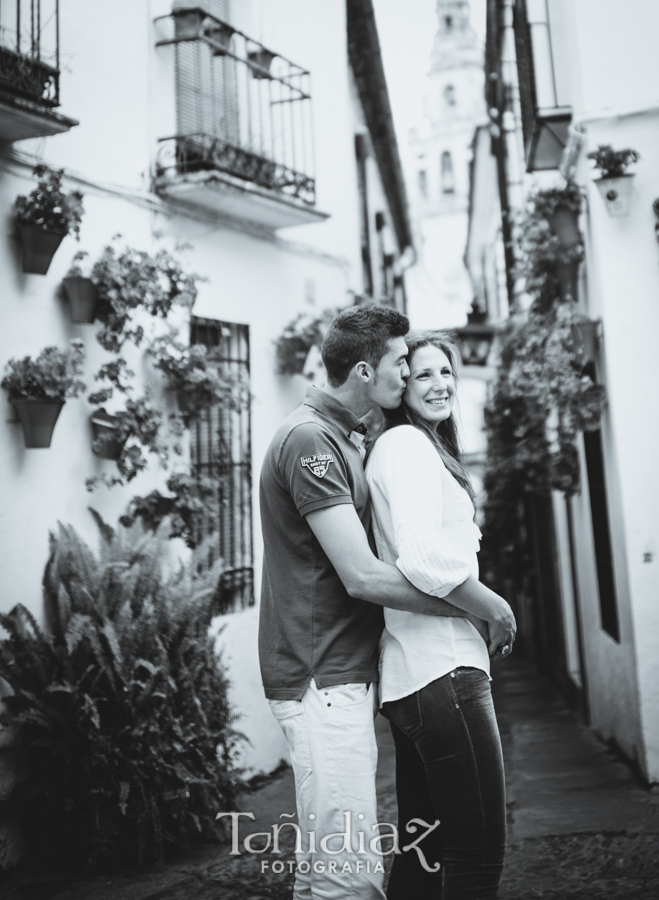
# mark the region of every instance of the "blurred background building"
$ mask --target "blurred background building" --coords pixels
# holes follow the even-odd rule
[[[519,553],[530,552],[535,576],[515,597],[526,651],[572,695],[600,736],[615,743],[651,783],[659,780],[659,615],[658,522],[659,476],[656,464],[659,428],[652,411],[658,375],[651,363],[659,335],[657,217],[659,130],[659,63],[653,39],[659,25],[659,7],[644,0],[632,0],[623,7],[611,0],[489,0],[487,13],[486,92],[491,141],[484,130],[477,136],[468,258],[471,273],[479,271],[478,257],[485,261],[480,283],[497,283],[504,258],[510,306],[515,317],[523,317],[527,302],[517,268],[515,233],[529,190],[576,183],[583,195],[580,225],[586,254],[572,295],[581,316],[592,323],[591,378],[606,389],[608,400],[600,428],[584,431],[577,440],[581,490],[569,500],[555,490],[520,522]],[[587,155],[602,145],[638,151],[641,160],[617,183],[599,177]],[[498,206],[504,247],[494,227]]]

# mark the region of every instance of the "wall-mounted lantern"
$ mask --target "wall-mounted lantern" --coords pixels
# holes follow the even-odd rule
[[[487,322],[487,313],[475,311],[468,315],[468,322],[463,328],[452,329],[458,343],[461,358],[463,366],[486,366],[489,358],[496,332],[495,326]]]

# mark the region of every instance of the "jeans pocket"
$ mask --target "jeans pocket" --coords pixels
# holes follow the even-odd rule
[[[269,700],[268,703],[273,714],[280,722],[293,716],[302,714],[303,710],[303,705],[301,700],[286,700],[282,701],[276,700]]]
[[[295,777],[296,786],[298,790],[312,773],[311,752],[307,724],[307,718],[304,713],[304,704],[300,701],[268,701],[271,709],[277,719],[286,739],[290,751],[291,761]]]
[[[368,699],[370,686],[368,683],[348,683],[325,688],[324,687],[323,692],[327,696],[333,707],[346,708],[360,705]]]
[[[466,703],[486,705],[491,705],[491,687],[489,679],[485,672],[478,668],[462,667],[456,670],[456,678],[452,680],[457,701],[461,704]]]
[[[386,717],[390,719],[406,736],[411,737],[423,727],[423,720],[422,716],[419,691],[398,700],[387,702],[383,704],[383,711]]]

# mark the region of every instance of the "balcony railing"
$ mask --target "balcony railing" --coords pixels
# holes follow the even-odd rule
[[[173,180],[211,173],[216,186],[218,173],[231,183],[293,205],[311,210],[316,201],[312,138],[310,73],[246,35],[226,22],[198,7],[182,8],[178,6],[171,14],[156,21],[170,33],[158,42],[158,46],[173,45],[177,133],[161,139],[156,162],[157,187],[166,191]]]
[[[59,106],[59,0],[0,0],[0,93],[32,102],[40,107],[53,108]]]

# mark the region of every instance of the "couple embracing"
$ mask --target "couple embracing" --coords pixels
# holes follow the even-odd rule
[[[259,634],[260,663],[266,696],[288,742],[295,777],[298,819],[302,833],[313,832],[315,840],[298,859],[294,900],[383,899],[381,858],[371,840],[377,834],[375,713],[379,710],[389,719],[396,746],[396,783],[401,851],[395,854],[387,894],[388,900],[490,900],[497,897],[505,849],[505,792],[502,754],[489,683],[490,658],[511,652],[516,623],[508,603],[478,581],[477,549],[480,533],[474,521],[473,490],[462,463],[455,417],[456,349],[442,332],[410,333],[407,317],[390,308],[371,306],[345,309],[330,324],[321,350],[328,378],[324,389],[309,388],[305,402],[287,418],[274,437],[263,463],[260,497],[265,551]],[[364,465],[366,428],[361,419],[376,406],[383,410],[386,426]],[[404,837],[440,820],[423,841],[423,853],[403,851]]]

